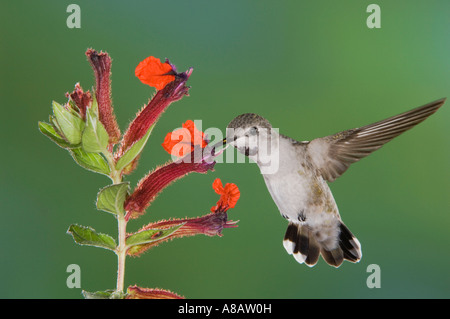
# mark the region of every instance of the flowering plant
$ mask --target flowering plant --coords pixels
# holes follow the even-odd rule
[[[140,155],[158,119],[168,106],[188,95],[189,88],[186,83],[192,73],[192,68],[182,73],[177,72],[175,66],[167,60],[163,63],[151,55],[136,66],[135,74],[143,83],[156,88],[157,92],[138,113],[122,136],[114,114],[111,99],[110,75],[111,71],[111,57],[106,53],[88,49],[86,55],[94,72],[96,84],[92,92],[83,90],[80,84],[76,83],[74,91],[66,94],[68,101],[63,105],[56,102],[52,103],[53,114],[49,117],[49,123],[39,122],[39,130],[55,143],[69,152],[77,164],[90,171],[108,176],[112,182],[97,193],[96,209],[112,214],[118,221],[118,235],[117,242],[112,236],[98,232],[92,228],[75,224],[69,226],[68,232],[78,244],[98,247],[110,250],[118,256],[117,284],[114,290],[91,292],[82,291],[85,298],[129,298],[134,299],[181,298],[178,294],[162,289],[141,288],[135,285],[124,289],[125,261],[127,256],[138,256],[145,251],[170,239],[201,234],[212,236],[221,236],[223,228],[236,227],[237,222],[228,220],[227,210],[234,207],[240,195],[238,188],[233,184],[223,185],[219,178],[214,181],[213,188],[221,197],[210,213],[201,217],[163,220],[145,225],[138,232],[126,233],[126,226],[130,219],[135,219],[142,215],[161,191],[174,181],[192,172],[205,173],[214,169],[214,154],[204,154],[209,141],[206,135],[197,129],[192,121],[186,121],[180,130],[167,134],[162,146],[168,152],[181,158],[175,162],[171,161],[153,170],[139,181],[134,190],[130,191],[129,183],[123,179],[137,167]]]

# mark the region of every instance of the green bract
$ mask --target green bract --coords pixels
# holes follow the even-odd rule
[[[70,144],[75,145],[80,143],[82,134],[85,124],[80,116],[73,111],[65,108],[57,102],[53,101],[52,103],[53,113],[57,122],[58,126],[65,138]]]
[[[83,149],[87,152],[93,152],[97,153],[105,151],[108,144],[109,137],[107,132],[103,125],[98,118],[98,106],[96,100],[94,99],[90,107],[87,108],[86,113],[86,126],[82,134],[81,140]]]
[[[71,144],[66,141],[62,136],[58,134],[53,125],[45,122],[38,122],[39,128],[40,131],[59,146],[63,148],[72,148]]]

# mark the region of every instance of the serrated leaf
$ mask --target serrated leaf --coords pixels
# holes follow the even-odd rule
[[[81,143],[81,137],[85,124],[83,120],[77,115],[70,111],[65,109],[62,105],[54,101],[52,103],[53,113],[60,129],[69,143],[75,145]]]
[[[120,171],[124,168],[130,163],[140,154],[146,143],[149,137],[154,126],[155,125],[152,125],[144,136],[139,140],[132,145],[120,158],[117,162],[116,165],[116,170]]]
[[[70,150],[70,152],[77,164],[88,170],[99,173],[109,176],[110,170],[109,166],[105,159],[101,155],[97,153],[89,153],[79,147],[74,149]]]
[[[112,250],[116,250],[116,244],[114,239],[110,236],[106,234],[98,233],[93,229],[94,228],[72,224],[69,228],[67,232],[72,235],[76,243],[83,245],[93,246],[107,249]]]
[[[106,130],[103,125],[98,118],[98,107],[95,98],[90,107],[87,108],[86,115],[86,126],[82,134],[81,140],[83,149],[87,152],[93,152],[97,153],[101,152],[105,150],[108,144],[109,136]]]
[[[65,141],[63,137],[56,132],[55,127],[51,124],[44,122],[39,121],[38,123],[39,129],[42,133],[59,146],[66,149],[68,148],[72,148],[73,146],[66,141]]]
[[[140,246],[162,240],[172,234],[186,223],[182,223],[176,226],[166,229],[150,229],[142,231],[137,232],[133,234],[126,239],[126,244],[129,248],[128,253],[132,255],[135,252],[139,251]]]
[[[124,204],[127,194],[128,194],[129,182],[122,182],[124,183],[110,185],[105,187],[99,191],[97,198],[97,209],[108,212],[114,214],[122,214],[125,212],[124,208]]]

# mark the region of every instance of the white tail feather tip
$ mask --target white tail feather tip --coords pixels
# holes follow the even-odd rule
[[[289,255],[292,255],[294,250],[294,244],[295,246],[294,242],[293,242],[289,240],[283,240],[283,245]]]
[[[294,254],[293,255],[297,262],[301,264],[304,263],[307,257],[307,256],[304,255],[299,252],[298,252]]]

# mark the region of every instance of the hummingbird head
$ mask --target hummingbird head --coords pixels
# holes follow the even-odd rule
[[[226,130],[226,137],[223,142],[225,144],[229,144],[234,147],[240,152],[248,156],[253,156],[257,154],[259,150],[261,142],[264,142],[270,140],[270,136],[272,132],[272,126],[267,120],[259,115],[252,113],[248,113],[237,116],[229,123]]]

